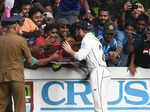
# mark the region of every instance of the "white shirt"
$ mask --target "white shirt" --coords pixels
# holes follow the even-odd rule
[[[82,41],[81,46],[81,47],[77,53],[76,51],[74,56],[77,60],[81,60],[85,59],[89,68],[93,69],[93,68],[101,66],[106,67],[106,64],[104,54],[102,48],[102,46],[98,39],[91,33],[90,32],[86,34]]]

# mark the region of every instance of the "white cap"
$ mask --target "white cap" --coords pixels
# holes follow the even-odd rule
[[[44,12],[43,14],[43,18],[54,18],[52,13],[50,12]]]

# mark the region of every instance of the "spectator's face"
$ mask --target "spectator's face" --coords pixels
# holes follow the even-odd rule
[[[125,29],[126,36],[129,37],[133,37],[133,32],[134,34],[135,30],[133,26],[127,26]]]
[[[31,5],[29,4],[27,5],[23,5],[22,8],[22,16],[24,17],[28,17],[29,16],[29,12],[31,8]]]
[[[43,18],[41,12],[35,12],[37,13],[33,14],[32,19],[37,26],[41,25],[43,20]]]
[[[132,12],[131,12],[133,17],[135,18],[139,18],[137,17],[144,12],[144,8],[142,4],[140,3],[136,3],[136,4],[138,8],[133,10]]]
[[[113,38],[114,34],[112,33],[104,33],[104,38],[106,42],[111,42],[109,41]]]
[[[46,12],[53,12],[52,7],[50,6],[46,6],[45,8]]]
[[[142,20],[139,20],[137,24],[137,32],[142,33],[143,33],[144,30],[146,26],[146,22]]]
[[[44,20],[46,24],[51,24],[55,23],[55,20],[52,18],[45,18]]]
[[[59,30],[59,34],[63,36],[64,37],[66,37],[69,33],[69,29],[65,24],[64,26],[60,26]]]
[[[101,24],[105,24],[109,19],[109,12],[107,11],[100,11],[99,14],[98,19],[99,17],[99,21]]]
[[[52,38],[57,38],[58,34],[58,30],[55,28],[52,29],[52,30],[48,32],[47,36],[50,36]]]

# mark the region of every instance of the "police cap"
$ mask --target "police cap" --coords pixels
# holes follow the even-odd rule
[[[1,23],[3,27],[11,25],[16,24],[22,25],[23,23],[23,18],[20,16],[12,16],[3,20],[2,21]]]

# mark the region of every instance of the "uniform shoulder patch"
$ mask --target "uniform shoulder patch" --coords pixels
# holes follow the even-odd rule
[[[81,48],[86,48],[86,43],[83,42],[81,46]]]

